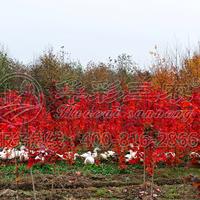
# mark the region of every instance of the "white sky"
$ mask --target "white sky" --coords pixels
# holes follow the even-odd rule
[[[65,46],[65,50],[71,54],[71,58],[80,60],[84,64],[91,60],[98,61],[105,61],[109,56],[114,57],[122,53],[127,53],[133,56],[134,60],[142,65],[148,63],[149,55],[149,51],[151,51],[156,43],[160,49],[165,49],[168,47],[174,47],[177,45],[182,48],[195,45],[200,39],[200,0],[0,0],[0,42],[7,49],[10,55],[23,62],[28,63],[39,56],[48,46],[52,46],[58,51],[63,44]]]

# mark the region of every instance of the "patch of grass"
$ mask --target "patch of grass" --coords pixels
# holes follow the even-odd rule
[[[75,164],[71,165],[70,165],[63,161],[56,162],[55,169],[53,164],[47,164],[43,165],[37,164],[33,166],[33,173],[40,172],[38,173],[47,174],[54,174],[55,171],[60,173],[81,171],[84,174],[100,174],[104,175],[125,174],[134,174],[136,169],[141,169],[141,174],[143,170],[141,166],[135,165],[130,165],[126,168],[128,169],[120,170],[117,163],[102,163],[98,165],[84,165],[82,161],[83,160],[77,160]],[[200,169],[194,168],[192,168],[186,169],[182,167],[171,168],[167,167],[163,168],[157,168],[155,172],[155,178],[165,178],[169,179],[176,178],[180,178],[187,175],[192,174],[198,176],[200,176]],[[0,167],[0,171],[2,175],[5,179],[11,179],[15,177],[15,165],[1,165]],[[25,164],[20,164],[19,167],[19,173],[22,174],[27,175],[25,174],[30,174],[30,170],[27,168]]]
[[[180,199],[180,194],[178,192],[177,188],[175,186],[171,186],[167,191],[165,195],[165,198],[170,199],[168,200]]]
[[[98,188],[96,191],[96,195],[100,197],[101,197],[105,196],[108,192],[108,190],[104,188]]]
[[[170,168],[166,167],[164,168],[160,168],[156,169],[155,174],[155,178],[159,178],[160,177],[172,179],[173,178],[180,178],[184,176],[189,176],[187,175],[192,174],[196,176],[200,176],[200,169],[196,168],[189,168],[187,169],[183,167],[176,167]]]
[[[85,165],[82,170],[85,171],[95,174],[109,175],[112,174],[119,174],[120,172],[120,170],[116,167],[118,166],[113,165],[101,164],[99,165]]]
[[[15,176],[14,172],[15,174],[15,166],[13,165],[9,165],[7,166],[0,166],[0,169],[1,175],[4,179],[9,180],[14,178]]]
[[[182,200],[184,199],[189,200],[197,200],[197,199],[199,200],[199,198],[196,191],[192,188],[193,187],[189,185],[185,186],[181,184],[182,185],[164,185],[163,184],[162,189],[164,193],[164,194],[161,198],[161,200],[179,200],[177,199]]]

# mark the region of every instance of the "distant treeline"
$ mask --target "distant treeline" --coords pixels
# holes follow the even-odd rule
[[[116,59],[109,58],[108,63],[98,62],[100,63],[89,62],[87,66],[83,66],[78,62],[65,61],[64,56],[54,52],[53,50],[48,50],[42,55],[32,64],[27,66],[9,57],[4,51],[0,51],[0,78],[12,73],[25,73],[33,77],[39,83],[46,94],[55,82],[59,84],[66,84],[73,89],[77,89],[79,87],[83,87],[87,92],[91,92],[94,90],[102,90],[106,89],[106,84],[108,85],[117,82],[121,84],[122,88],[126,88],[133,83],[151,82],[154,87],[166,90],[174,95],[187,95],[194,89],[199,87],[200,83],[200,54],[197,52],[180,57],[176,56],[173,59],[169,56],[160,56],[156,47],[151,53],[153,58],[153,64],[148,69],[144,70],[144,68],[139,66],[133,61],[132,57],[126,54],[119,55]],[[21,84],[19,80],[11,80],[11,81],[5,85],[3,81],[0,86],[1,91],[5,88],[14,89]],[[98,86],[102,83],[102,87]]]

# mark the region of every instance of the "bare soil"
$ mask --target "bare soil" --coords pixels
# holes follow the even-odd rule
[[[38,173],[34,174],[34,180],[36,188],[36,196],[38,200],[64,200],[97,199],[101,200],[108,199],[140,200],[138,199],[147,200],[151,199],[156,200],[164,200],[166,199],[171,200],[175,199],[186,200],[194,200],[199,199],[197,191],[190,185],[184,183],[182,178],[170,178],[163,176],[155,178],[155,183],[152,190],[154,197],[150,197],[151,185],[148,181],[144,186],[143,181],[142,170],[137,170],[132,174],[103,175],[95,174],[86,174],[78,172],[63,173],[55,175],[47,174],[40,174]],[[33,196],[32,183],[30,175],[26,175],[13,182],[11,181],[2,179],[0,182],[0,200],[30,200],[34,199]]]

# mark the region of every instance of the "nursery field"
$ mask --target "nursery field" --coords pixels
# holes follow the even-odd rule
[[[59,86],[54,81],[47,94],[41,91],[39,85],[34,85],[34,80],[26,74],[23,78],[30,79],[31,83],[23,82],[21,90],[6,90],[0,94],[0,173],[1,177],[0,186],[0,199],[80,199],[134,199],[149,200],[198,199],[200,190],[200,107],[200,95],[199,88],[195,88],[190,94],[185,96],[170,94],[159,88],[155,88],[148,82],[144,82],[129,89],[126,84],[114,83],[105,91],[95,91],[91,94],[82,88],[70,89],[67,85]]]
[[[61,200],[72,199],[128,199],[139,199],[150,199],[150,192],[151,178],[149,175],[145,184],[143,182],[143,169],[139,166],[130,166],[125,170],[120,170],[116,164],[100,164],[99,166],[91,165],[85,165],[79,162],[72,166],[66,165],[63,161],[53,166],[48,164],[43,166],[35,165],[33,168],[33,172],[37,199],[56,199]],[[156,170],[153,188],[154,199],[163,200],[179,200],[199,199],[198,192],[191,184],[192,183],[186,181],[186,177],[190,174],[197,176],[200,176],[200,169],[192,168],[187,169],[182,167],[170,168],[161,167]],[[11,200],[18,199],[29,200],[33,199],[32,181],[31,179],[30,172],[24,164],[19,167],[19,175],[16,181],[15,166],[11,165],[12,166],[1,166],[0,198],[4,200],[10,199]]]
[[[197,38],[197,12],[193,12],[192,6],[197,9],[193,2],[187,6],[182,3],[178,3],[176,8],[170,1],[166,4],[157,6],[155,2],[141,3],[141,12],[137,4],[133,6],[129,1],[120,5],[118,1],[103,6],[103,1],[82,1],[81,7],[75,0],[76,10],[72,12],[72,4],[67,1],[56,1],[58,6],[52,6],[50,1],[43,6],[35,1],[29,5],[32,10],[35,4],[36,12],[26,10],[25,14],[21,13],[20,7],[27,9],[28,3],[24,6],[16,3],[12,6],[8,6],[9,10],[4,12],[2,31],[6,29],[5,24],[9,28],[5,36],[0,38],[4,42],[8,41],[14,48],[16,54],[25,60],[18,60],[10,55],[8,47],[0,44],[0,200],[118,200],[200,200],[200,42],[193,44]],[[151,37],[161,42],[161,46],[156,45],[150,50],[148,59],[143,58],[153,41],[147,42]],[[171,35],[182,42],[185,30],[186,38],[179,51],[179,41],[175,41],[174,49],[169,39]],[[39,55],[36,50],[44,44],[48,44],[52,41],[56,48],[49,47]],[[89,63],[81,64],[78,57],[71,58],[71,53],[76,53],[88,59]],[[26,59],[29,51],[34,53],[32,62]],[[112,57],[122,51],[130,51],[133,56],[125,53]],[[177,25],[167,28],[167,18],[170,25],[176,21]],[[51,16],[44,15],[49,5]],[[188,10],[195,14],[195,18],[191,20]],[[85,12],[78,20],[79,11]],[[72,19],[63,14],[73,14]],[[112,53],[106,60],[105,53]],[[184,23],[183,28],[174,29]],[[152,5],[153,9],[150,15],[148,13]],[[140,21],[148,23],[143,27]],[[166,50],[159,49],[166,44]],[[138,48],[138,52],[133,51],[134,46]],[[194,23],[194,33],[190,31]],[[175,13],[177,17],[173,17],[170,12]],[[41,19],[40,12],[46,18]],[[191,45],[188,36],[192,36]],[[28,14],[35,15],[28,19]],[[162,29],[164,38],[159,33]],[[130,17],[135,13],[138,17]],[[182,19],[184,14],[188,20]],[[11,21],[7,24],[6,17]],[[138,64],[137,56],[142,65]],[[59,11],[59,5],[64,9]],[[147,13],[147,19],[142,16]],[[95,9],[91,6],[95,2]],[[182,4],[186,10],[181,9]],[[13,14],[15,10],[20,13]],[[43,38],[44,30],[47,31]],[[143,49],[145,54],[140,54]],[[112,11],[117,12],[113,16]],[[32,45],[36,45],[31,51]],[[91,54],[91,60],[87,57]],[[102,57],[103,61],[97,60]],[[151,19],[152,14],[156,15]],[[158,16],[163,13],[163,17]]]

